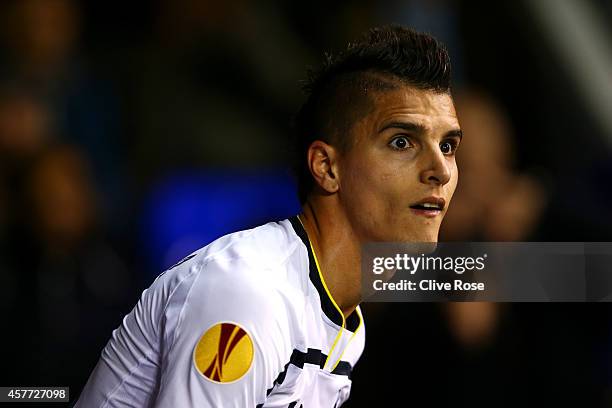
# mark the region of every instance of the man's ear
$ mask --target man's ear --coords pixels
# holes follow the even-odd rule
[[[310,146],[307,153],[307,160],[309,169],[316,183],[325,191],[330,194],[337,192],[339,188],[338,169],[338,152],[334,147],[320,140],[315,140]]]

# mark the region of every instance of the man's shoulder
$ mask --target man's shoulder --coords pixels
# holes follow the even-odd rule
[[[258,227],[229,234],[222,237],[182,259],[158,277],[169,290],[188,280],[196,279],[206,281],[208,287],[221,285],[227,281],[238,283],[244,288],[250,287],[270,289],[271,287],[280,288],[286,284],[302,286],[307,274],[299,273],[307,267],[307,254],[302,242],[295,232],[289,219],[265,224]]]
[[[303,255],[297,244],[302,244],[287,220],[227,235],[188,256],[158,278],[156,291],[160,290],[167,299],[163,314],[167,322],[164,327],[169,331],[180,322],[184,335],[198,335],[205,328],[211,327],[221,322],[228,322],[240,326],[253,335],[254,341],[260,343],[267,333],[280,330],[277,337],[288,342],[303,312],[306,298],[299,285],[299,279],[308,279],[303,266],[290,265]]]
[[[206,263],[241,260],[250,264],[266,267],[273,267],[281,265],[294,253],[301,241],[294,231],[288,219],[276,222],[271,222],[252,229],[241,231],[223,236],[201,250]]]

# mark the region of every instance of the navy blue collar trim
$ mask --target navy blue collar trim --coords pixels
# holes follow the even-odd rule
[[[309,268],[309,277],[319,294],[321,301],[321,307],[325,315],[333,322],[339,326],[342,326],[342,316],[340,312],[334,305],[331,299],[328,295],[325,289],[316,264],[308,236],[301,222],[296,215],[288,219],[296,233],[301,239],[308,252]],[[354,333],[358,327],[360,320],[355,310],[345,321],[345,328]]]

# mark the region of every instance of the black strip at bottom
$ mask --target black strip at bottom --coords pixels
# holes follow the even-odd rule
[[[319,366],[322,370],[326,361],[328,356],[318,349],[308,348],[306,353],[299,351],[301,350],[294,349],[290,358],[290,360],[285,366],[283,371],[278,375],[271,388],[267,390],[266,395],[269,395],[277,385],[280,385],[284,382],[288,368],[290,364],[303,370],[304,364],[310,364]],[[351,378],[352,367],[350,363],[346,361],[340,361],[331,373],[338,375],[345,375]],[[261,408],[264,404],[258,404],[255,408]]]

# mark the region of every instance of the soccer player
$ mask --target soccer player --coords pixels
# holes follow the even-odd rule
[[[434,242],[457,183],[456,149],[462,136],[450,92],[450,62],[447,52],[434,38],[396,25],[373,29],[338,55],[329,57],[321,69],[311,73],[307,86],[308,98],[296,116],[297,144],[299,149],[298,186],[303,209],[301,215],[223,237],[195,252],[158,277],[111,337],[76,406],[85,407],[338,407],[349,398],[352,371],[364,348],[365,330],[360,307],[360,246],[369,241],[405,241]]]

